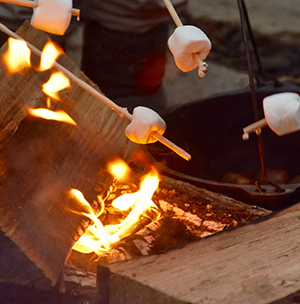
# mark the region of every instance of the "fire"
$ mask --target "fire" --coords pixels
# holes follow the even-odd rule
[[[83,215],[90,219],[94,223],[90,226],[89,226],[85,232],[74,245],[73,249],[82,253],[89,253],[94,252],[99,255],[108,250],[112,247],[112,245],[119,241],[118,235],[109,235],[105,230],[103,225],[88,202],[86,200],[83,195],[80,191],[75,189],[71,189],[70,194],[77,202],[80,206],[80,207],[85,209],[85,212],[79,212],[72,209],[72,212]]]
[[[129,173],[130,169],[126,162],[118,159],[119,160],[111,161],[108,165],[108,170],[115,178],[119,180],[123,180]]]
[[[117,224],[112,224],[104,226],[95,213],[80,191],[75,189],[70,190],[71,195],[84,211],[82,212],[72,210],[72,212],[83,215],[90,219],[92,223],[85,232],[74,245],[73,249],[82,253],[88,253],[95,252],[98,256],[109,250],[121,240],[129,236],[134,233],[137,226],[140,221],[145,218],[151,221],[158,219],[160,215],[158,208],[152,200],[152,196],[159,184],[159,178],[156,170],[153,168],[151,172],[144,176],[140,184],[140,188],[137,192],[124,194],[118,197],[113,201],[112,206],[120,211],[126,211],[127,213],[126,217]],[[124,165],[121,161],[119,164],[115,163],[113,167],[117,165],[123,166]]]
[[[67,123],[76,126],[77,124],[67,113],[61,110],[56,111],[52,111],[48,109],[40,108],[36,109],[29,109],[29,114],[35,117],[43,118],[47,120],[53,120]]]
[[[69,78],[66,76],[61,72],[57,72],[53,73],[48,81],[42,87],[42,91],[47,95],[50,97],[54,98],[56,100],[61,100],[58,94],[58,92],[71,86]]]
[[[51,75],[49,80],[42,87],[42,91],[48,96],[47,101],[47,109],[42,108],[38,109],[30,109],[29,112],[32,116],[43,118],[49,120],[54,120],[64,122],[73,125],[77,125],[75,121],[66,113],[62,110],[54,111],[49,110],[51,103],[51,97],[57,101],[61,101],[61,100],[58,94],[61,90],[65,89],[71,86],[69,78],[61,72],[56,72]],[[26,68],[31,67],[31,59],[30,61],[31,52],[25,41],[11,38],[8,38],[8,48],[3,56],[3,60],[10,74],[22,72]],[[63,52],[57,45],[49,41],[44,47],[42,52],[39,71],[44,71],[49,69],[54,65],[55,61]]]
[[[31,66],[30,55],[31,57],[31,52],[27,45],[25,41],[11,38],[8,38],[8,47],[7,51],[3,54],[3,60],[9,73],[12,74],[16,73],[20,73],[25,69]]]
[[[62,49],[57,45],[52,42],[49,41],[44,47],[42,51],[39,70],[41,71],[45,71],[50,69],[53,67],[54,63],[60,55],[64,53]]]

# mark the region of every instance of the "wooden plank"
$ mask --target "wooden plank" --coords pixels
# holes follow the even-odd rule
[[[83,217],[75,215],[69,211],[69,204],[67,192],[71,187],[79,189],[86,195],[91,194],[99,171],[110,158],[119,156],[125,160],[140,147],[128,140],[124,134],[125,129],[129,122],[125,119],[121,119],[118,114],[80,88],[73,83],[71,88],[63,91],[60,95],[64,102],[55,103],[55,108],[64,110],[78,123],[76,127],[62,123],[30,118],[27,114],[30,107],[46,107],[46,98],[41,90],[42,84],[48,80],[50,73],[33,70],[29,70],[22,74],[15,74],[9,78],[1,61],[0,66],[1,92],[0,99],[1,103],[0,122],[0,176],[1,180],[0,195],[0,227],[11,240],[20,247],[27,257],[35,263],[55,285],[59,279],[66,260],[74,243],[83,231]],[[33,29],[27,20],[18,31],[19,35],[41,50],[48,38],[43,32]],[[96,87],[66,55],[59,57],[59,62],[77,76]],[[1,50],[0,56],[7,49],[5,44]],[[36,65],[39,61],[38,57],[32,56]]]
[[[110,304],[116,303],[121,304],[173,303],[177,304],[190,303],[212,304],[217,303],[229,304],[252,303],[260,304],[270,303],[300,290],[300,204],[297,204],[265,220],[228,231],[222,232],[180,248],[161,254],[136,259],[110,265]],[[170,301],[166,302],[167,297]]]

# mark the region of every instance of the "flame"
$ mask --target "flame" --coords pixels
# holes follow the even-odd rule
[[[130,235],[134,232],[138,224],[143,218],[147,218],[152,221],[158,219],[160,215],[158,208],[151,199],[153,194],[158,187],[159,179],[158,174],[154,168],[152,171],[143,178],[140,185],[140,190],[134,193],[128,193],[120,196],[113,201],[112,206],[119,210],[129,211],[126,217],[118,224],[104,226],[95,213],[80,191],[75,189],[69,190],[72,196],[84,211],[77,211],[71,210],[72,212],[83,215],[90,219],[92,223],[85,232],[73,246],[74,250],[84,253],[89,253],[94,252],[98,255],[101,255],[110,249],[121,240]]]
[[[29,114],[35,117],[43,118],[49,120],[53,120],[67,123],[73,125],[77,125],[77,123],[65,112],[61,110],[54,111],[48,110],[50,109],[39,108],[37,109],[29,109]]]
[[[108,164],[108,170],[115,178],[119,180],[123,180],[126,176],[128,176],[130,169],[126,162],[119,159],[112,161]]]
[[[55,62],[60,55],[64,53],[62,49],[56,44],[53,44],[55,43],[49,41],[44,47],[42,51],[40,63],[39,71],[43,71],[48,70],[52,68]]]
[[[71,86],[69,78],[66,76],[61,72],[56,72],[52,74],[50,78],[42,87],[42,91],[47,95],[57,100],[61,100],[58,94],[59,91],[67,88]]]
[[[31,66],[30,55],[31,57],[31,52],[27,45],[25,41],[16,39],[14,39],[10,37],[9,39],[8,37],[8,47],[7,51],[3,54],[3,60],[9,73],[12,74],[16,73],[20,73],[26,68],[27,68]]]
[[[51,105],[51,99],[48,97],[46,101],[47,108],[50,109]]]
[[[104,252],[109,250],[112,246],[114,244],[119,241],[118,235],[109,235],[105,230],[102,223],[97,217],[89,203],[86,200],[83,195],[79,190],[75,189],[71,189],[70,192],[71,196],[78,202],[81,208],[85,209],[85,212],[80,212],[73,210],[71,211],[77,214],[83,215],[89,218],[93,223],[93,225],[89,226],[85,232],[74,245],[73,248],[75,250],[84,253],[89,253],[94,252],[99,255],[100,255]]]

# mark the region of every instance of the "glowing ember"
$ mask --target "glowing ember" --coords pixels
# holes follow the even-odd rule
[[[73,125],[77,125],[75,121],[65,112],[61,110],[56,111],[52,111],[48,109],[40,108],[38,109],[29,109],[29,114],[36,117],[43,118],[47,120],[53,120],[67,123]]]
[[[30,59],[31,52],[27,45],[24,41],[11,38],[8,38],[8,49],[3,55],[3,60],[9,73],[11,74],[16,73],[21,73],[24,69],[29,67],[31,66]]]
[[[55,62],[60,55],[64,53],[62,49],[57,45],[51,42],[48,42],[44,47],[42,51],[41,59],[40,64],[39,70],[42,71],[44,71],[52,68]]]
[[[88,217],[92,222],[83,235],[78,240],[73,247],[74,250],[84,253],[89,253],[94,252],[98,255],[101,255],[113,247],[118,242],[134,233],[139,222],[145,218],[149,219],[153,221],[159,218],[160,214],[158,208],[151,199],[153,194],[158,187],[159,179],[157,172],[153,169],[150,173],[145,176],[142,181],[140,186],[140,190],[134,193],[130,193],[119,196],[118,198],[114,200],[112,206],[117,209],[123,211],[127,210],[127,215],[124,220],[121,220],[119,224],[103,226],[102,222],[99,220],[94,211],[85,199],[80,191],[73,189],[70,192],[72,196],[79,205],[85,211],[78,211],[70,210],[73,212]]]
[[[69,78],[64,75],[64,74],[60,72],[57,72],[53,73],[47,83],[45,83],[42,87],[42,91],[47,95],[57,100],[60,100],[60,98],[58,94],[58,92],[71,86],[70,83]]]

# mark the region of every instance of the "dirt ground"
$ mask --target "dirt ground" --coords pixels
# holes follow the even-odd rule
[[[177,69],[170,55],[164,85],[167,95],[169,107],[204,98],[215,94],[242,89],[250,83],[245,60],[244,42],[243,44],[238,2],[230,0],[189,0],[187,12],[182,16],[184,24],[192,24],[198,26],[208,35],[212,42],[212,49],[206,61],[209,65],[207,76],[203,79],[199,78],[196,70],[185,74]],[[300,66],[300,6],[295,6],[294,0],[282,1],[268,0],[264,1],[256,0],[245,1],[258,52],[264,69],[281,80],[299,84]]]

